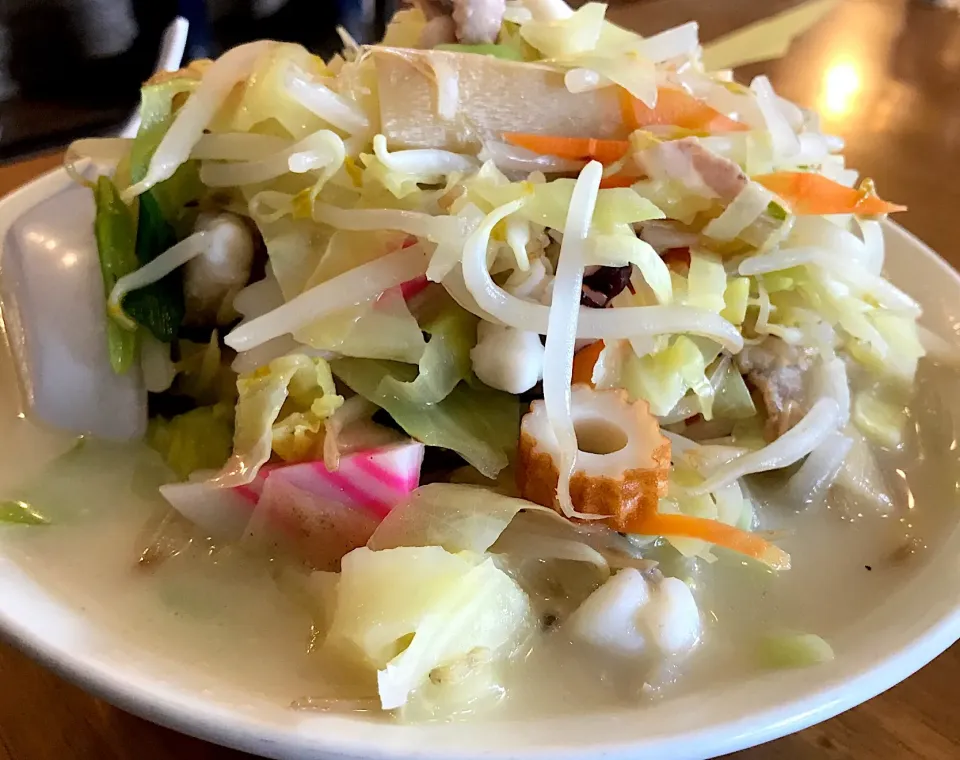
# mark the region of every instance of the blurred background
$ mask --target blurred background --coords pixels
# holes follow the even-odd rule
[[[0,0],[0,162],[59,146],[80,135],[104,132],[121,124],[137,104],[140,83],[151,74],[163,29],[178,13],[190,21],[187,58],[211,57],[236,44],[261,37],[296,42],[325,57],[341,47],[334,28],[342,24],[360,41],[377,40],[396,0]]]

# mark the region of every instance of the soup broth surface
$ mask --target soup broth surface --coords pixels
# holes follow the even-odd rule
[[[144,527],[166,505],[156,489],[169,477],[158,456],[142,444],[112,445],[88,440],[78,447],[71,437],[38,427],[22,416],[9,352],[3,349],[0,366],[0,497],[24,499],[52,521],[46,526],[0,525],[0,549],[37,582],[102,629],[103,656],[110,657],[110,639],[134,640],[159,672],[216,700],[252,711],[253,697],[285,706],[304,696],[336,696],[352,690],[350,674],[340,674],[336,687],[326,666],[310,653],[311,615],[274,581],[270,564],[232,548],[211,552],[203,542],[147,570],[136,562],[146,542]],[[503,670],[501,698],[474,717],[490,720],[601,709],[665,698],[748,677],[760,670],[757,642],[765,634],[789,631],[817,633],[830,642],[909,579],[957,520],[960,467],[948,389],[954,374],[922,362],[917,394],[903,451],[882,453],[881,466],[898,501],[891,515],[833,498],[827,508],[806,510],[773,497],[759,509],[761,528],[786,532],[778,543],[792,554],[793,569],[777,574],[721,551],[715,563],[682,559],[670,546],[657,549],[665,573],[683,577],[694,585],[704,624],[702,643],[687,660],[656,675],[572,644],[559,629],[536,635],[528,651]]]

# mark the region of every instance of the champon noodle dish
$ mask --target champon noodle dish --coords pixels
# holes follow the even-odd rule
[[[918,445],[914,390],[938,341],[918,328],[919,304],[883,277],[883,217],[900,209],[844,163],[841,140],[820,131],[817,115],[780,98],[764,76],[745,86],[703,67],[695,22],[645,38],[605,21],[605,5],[589,2],[574,12],[559,0],[431,0],[397,13],[380,45],[348,44],[326,64],[297,45],[260,40],[149,80],[142,89],[142,125],[135,139],[78,142],[67,163],[112,156],[114,169],[89,183],[93,194],[113,371],[143,370],[151,414],[146,441],[167,463],[162,495],[170,510],[149,533],[140,563],[173,565],[207,542],[191,578],[222,552],[270,568],[269,581],[308,609],[314,630],[310,658],[349,670],[342,691],[325,682],[287,695],[296,707],[388,710],[408,721],[474,714],[515,704],[527,683],[556,684],[569,678],[601,701],[640,699],[684,684],[727,656],[799,666],[832,658],[828,607],[798,602],[804,633],[778,634],[786,620],[772,600],[809,598],[816,573],[874,546],[903,499],[903,484],[886,478]],[[522,676],[554,654],[560,663],[591,662],[591,672]],[[844,522],[850,503],[864,525]]]

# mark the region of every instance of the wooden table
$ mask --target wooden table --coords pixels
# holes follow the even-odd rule
[[[814,30],[796,42],[787,57],[774,63],[747,67],[739,73],[741,80],[767,72],[783,96],[824,111],[826,129],[849,139],[848,162],[876,180],[886,196],[911,207],[897,219],[960,267],[960,248],[956,224],[960,200],[960,15],[913,0],[846,0]],[[0,646],[0,760],[76,760],[200,758],[239,759],[241,755],[148,724],[89,696],[5,646]],[[802,733],[735,755],[741,760],[810,760],[823,758],[956,760],[960,755],[960,644],[902,684],[865,705]],[[646,32],[695,18],[700,21],[704,41],[794,4],[783,0],[650,0],[612,4],[611,17]],[[55,164],[56,158],[43,157],[0,169],[0,195]]]

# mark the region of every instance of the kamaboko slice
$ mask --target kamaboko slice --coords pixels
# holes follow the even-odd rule
[[[644,400],[631,402],[623,389],[596,390],[585,384],[575,384],[572,389],[572,414],[580,451],[570,485],[571,500],[577,512],[609,516],[605,522],[609,527],[623,533],[655,536],[662,535],[698,538],[759,560],[776,569],[787,569],[790,565],[789,555],[760,536],[717,521],[680,514],[659,513],[659,499],[667,494],[671,449],[669,440],[662,435],[657,420]],[[559,455],[558,446],[547,417],[544,401],[536,400],[522,420],[517,473],[518,485],[522,498],[560,511],[556,496]]]

